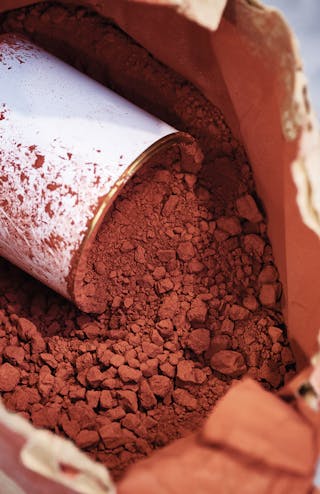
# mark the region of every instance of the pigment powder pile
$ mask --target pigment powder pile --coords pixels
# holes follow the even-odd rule
[[[178,147],[159,155],[138,172],[122,191],[104,220],[89,257],[82,297],[96,298],[99,315],[83,314],[69,303],[5,261],[0,260],[0,391],[6,407],[21,414],[34,424],[70,438],[90,455],[110,468],[114,478],[119,478],[130,464],[173,440],[197,429],[216,402],[227,390],[233,380],[248,374],[272,391],[281,387],[294,372],[294,361],[288,342],[280,306],[281,286],[273,259],[262,205],[256,195],[251,171],[243,147],[232,136],[219,109],[211,105],[196,88],[159,62],[120,30],[83,8],[69,8],[50,3],[16,11],[1,18],[2,32],[23,32],[40,45],[179,129],[190,132],[198,141],[205,155],[202,166],[185,162]]]

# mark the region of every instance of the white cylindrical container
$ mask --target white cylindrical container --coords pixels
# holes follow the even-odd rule
[[[82,307],[76,288],[85,272],[87,255],[99,227],[106,212],[123,186],[137,169],[155,153],[173,144],[194,142],[191,136],[180,132],[137,107],[118,95],[18,35],[0,35],[0,254],[85,310],[90,312],[90,307]]]

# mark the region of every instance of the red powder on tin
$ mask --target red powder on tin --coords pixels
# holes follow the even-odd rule
[[[42,45],[178,128],[188,131],[198,140],[205,154],[203,166],[199,169],[190,167],[176,149],[164,153],[138,172],[116,201],[100,230],[89,260],[83,295],[104,303],[101,315],[85,315],[64,300],[4,261],[0,262],[0,390],[7,407],[21,413],[37,426],[47,428],[71,438],[80,447],[109,467],[117,479],[128,465],[159,447],[198,428],[216,401],[224,394],[232,380],[247,374],[262,382],[269,389],[277,389],[293,371],[294,362],[285,333],[279,302],[281,290],[261,209],[255,195],[252,176],[243,148],[232,136],[220,112],[207,101],[197,89],[160,63],[120,31],[87,10],[45,4],[11,13],[3,17],[3,30],[26,32]]]
[[[43,165],[45,160],[44,156],[37,154],[36,153],[36,157],[33,165],[34,168],[41,168]]]
[[[5,104],[2,104],[2,105],[3,110],[1,111],[0,112],[0,121],[5,119],[5,115],[6,111],[5,108]]]

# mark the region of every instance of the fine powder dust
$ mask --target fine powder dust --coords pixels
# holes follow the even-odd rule
[[[104,300],[105,306],[99,315],[87,315],[5,261],[0,262],[0,392],[7,407],[20,413],[38,427],[43,427],[70,438],[90,455],[110,468],[115,478],[119,478],[128,465],[173,440],[197,429],[218,399],[226,392],[232,380],[249,375],[262,382],[267,389],[278,389],[294,372],[294,360],[289,347],[280,306],[281,288],[268,239],[263,209],[255,193],[251,170],[242,147],[232,136],[219,110],[210,104],[197,89],[160,63],[118,29],[84,8],[64,7],[50,3],[13,12],[1,18],[2,30],[23,32],[43,46],[181,130],[190,132],[198,141],[205,155],[202,167],[185,162],[177,146],[152,159],[125,187],[105,219],[92,249],[83,288],[84,297],[91,297],[98,291],[99,303]]]

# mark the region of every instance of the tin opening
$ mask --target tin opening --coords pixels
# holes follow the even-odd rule
[[[69,280],[70,291],[75,302],[80,309],[88,313],[101,313],[105,311],[108,303],[107,301],[105,284],[97,271],[85,281],[86,277],[88,278],[88,258],[95,242],[96,236],[109,211],[113,206],[116,199],[125,186],[142,167],[147,168],[152,161],[158,162],[160,156],[174,148],[179,156],[183,156],[186,146],[195,148],[194,152],[199,152],[197,144],[191,136],[183,132],[178,132],[161,139],[151,146],[134,161],[126,170],[119,180],[107,195],[102,198],[97,211],[94,215],[93,219],[80,249],[80,252],[75,255],[74,262],[74,267]],[[189,161],[195,159],[196,161],[196,157],[189,157]]]

